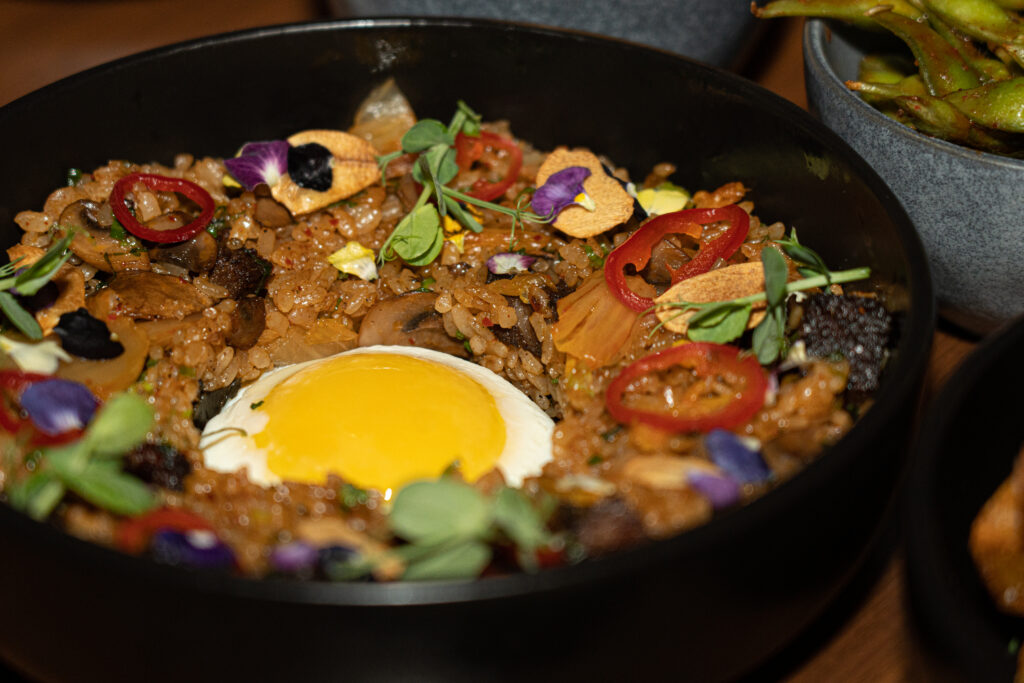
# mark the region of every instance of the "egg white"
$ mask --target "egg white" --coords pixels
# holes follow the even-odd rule
[[[408,346],[368,346],[324,358],[281,367],[267,372],[255,382],[239,391],[205,427],[200,442],[206,467],[219,472],[236,472],[245,468],[250,481],[266,487],[282,484],[282,479],[268,468],[266,449],[258,448],[253,437],[265,428],[270,418],[266,413],[251,407],[264,400],[275,387],[296,374],[343,355],[372,353],[404,355],[447,366],[477,382],[492,396],[505,426],[505,443],[496,465],[508,486],[519,487],[525,478],[539,474],[545,464],[552,459],[551,442],[554,426],[553,420],[512,384],[484,367],[448,354],[428,349]],[[346,477],[342,471],[337,476]]]

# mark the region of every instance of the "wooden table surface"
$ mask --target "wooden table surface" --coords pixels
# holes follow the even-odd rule
[[[0,0],[0,105],[53,81],[114,58],[178,41],[225,31],[322,17],[326,3],[309,0]],[[916,639],[906,611],[899,552],[890,550],[880,561],[880,570],[865,577],[863,589],[852,593],[790,651],[771,664],[762,676],[794,683],[829,681],[837,683],[903,683],[934,680],[942,675]],[[767,26],[743,75],[805,107],[799,21],[780,21]],[[974,345],[974,340],[956,330],[940,328],[931,351],[924,395],[933,395]]]

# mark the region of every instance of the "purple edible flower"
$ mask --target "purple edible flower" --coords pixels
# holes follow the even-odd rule
[[[56,435],[75,429],[81,429],[89,422],[100,403],[88,388],[77,382],[56,378],[37,382],[27,387],[19,396],[19,403],[39,430],[49,435]]]
[[[486,261],[488,269],[492,274],[499,275],[504,275],[516,272],[524,272],[528,270],[537,259],[536,257],[510,252],[497,253]]]
[[[254,190],[261,182],[273,187],[288,170],[288,153],[290,146],[286,140],[246,143],[235,158],[225,159],[224,164],[231,175],[248,190]]]
[[[531,203],[532,210],[539,216],[546,217],[553,217],[570,205],[578,204],[592,209],[593,202],[584,194],[583,181],[591,175],[591,171],[587,168],[579,166],[571,166],[552,174],[541,187],[537,189],[532,198]],[[583,202],[576,200],[581,194],[585,197]],[[591,206],[587,207],[586,201],[590,202]]]
[[[275,570],[285,573],[295,573],[312,568],[317,562],[319,555],[318,548],[301,540],[277,546],[270,552],[269,563]]]
[[[764,481],[771,477],[771,472],[758,451],[749,447],[742,439],[733,433],[723,429],[715,429],[708,433],[704,439],[705,447],[712,461],[732,478],[741,483],[758,483]]]
[[[739,484],[731,478],[703,472],[693,472],[688,475],[688,483],[695,489],[708,498],[714,508],[719,509],[733,505],[739,500],[740,494]]]
[[[151,539],[149,550],[154,559],[163,563],[199,569],[231,569],[235,563],[235,558],[231,548],[218,539],[211,530],[192,530],[181,532],[165,529],[157,532]]]

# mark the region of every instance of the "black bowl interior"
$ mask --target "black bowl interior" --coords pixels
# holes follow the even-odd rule
[[[15,212],[38,208],[70,167],[91,168],[113,158],[170,162],[174,154],[230,155],[245,141],[280,138],[307,127],[347,127],[359,101],[379,82],[393,76],[421,117],[449,118],[458,99],[463,99],[489,119],[508,118],[515,134],[542,148],[587,146],[628,167],[639,180],[654,163],[670,160],[680,167],[674,181],[695,190],[743,180],[763,219],[785,221],[835,269],[868,264],[899,317],[900,336],[876,404],[844,440],[799,476],[759,501],[678,538],[573,568],[471,583],[316,585],[195,575],[142,562],[72,539],[0,506],[0,553],[23,560],[0,563],[0,599],[18,619],[0,618],[0,655],[44,679],[112,680],[102,664],[114,649],[98,635],[126,620],[142,619],[153,637],[129,637],[132,646],[116,652],[125,679],[140,673],[160,679],[194,673],[197,659],[209,677],[250,672],[260,679],[294,665],[313,681],[344,671],[361,678],[386,676],[462,680],[601,676],[644,673],[711,681],[739,674],[781,647],[811,621],[852,575],[892,494],[933,328],[934,304],[922,249],[901,207],[873,172],[835,136],[803,111],[742,79],[667,53],[582,35],[482,21],[389,20],[324,23],[264,29],[201,40],[128,58],[65,80],[0,109],[0,224],[6,244],[16,240]],[[161,658],[155,639],[180,644],[182,635],[153,615],[171,611],[198,632],[234,632],[254,649],[288,643],[288,663],[228,658],[216,642],[192,638],[185,653]],[[49,657],[53,642],[76,657]],[[82,633],[81,623],[96,624],[96,637]],[[33,627],[50,634],[42,642]]]
[[[1024,398],[1015,389],[1024,379],[1024,369],[1018,357],[1024,346],[1024,318],[1018,318],[982,343],[950,379],[921,424],[921,432],[914,449],[908,499],[907,570],[909,589],[918,625],[934,653],[955,668],[964,681],[1012,681],[1016,667],[1015,647],[1024,640],[1024,619],[1008,616],[997,610],[975,568],[968,549],[970,526],[979,509],[1010,473],[1015,458],[1024,440],[1024,430],[1018,417],[1024,409]]]

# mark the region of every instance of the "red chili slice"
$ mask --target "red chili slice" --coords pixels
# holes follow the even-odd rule
[[[609,254],[605,262],[605,276],[609,286],[622,303],[637,312],[642,312],[654,306],[653,299],[640,296],[630,289],[626,283],[624,267],[632,264],[638,272],[646,266],[650,259],[653,248],[668,234],[685,234],[698,240],[702,233],[701,226],[720,221],[728,221],[732,224],[721,236],[701,246],[696,256],[671,274],[672,284],[708,271],[719,258],[726,259],[733,255],[743,243],[749,230],[749,215],[736,204],[723,207],[699,209],[687,209],[657,216],[646,222],[623,243]]]
[[[491,201],[501,197],[516,180],[522,165],[523,158],[521,148],[512,140],[487,131],[482,131],[479,137],[468,136],[460,132],[456,137],[456,162],[460,169],[466,170],[475,162],[481,159],[486,148],[488,147],[506,150],[511,155],[506,175],[501,181],[489,182],[482,178],[477,180],[466,194],[484,201]]]
[[[216,207],[213,198],[200,186],[187,180],[154,174],[132,173],[118,180],[113,187],[110,196],[110,204],[115,217],[127,231],[139,238],[160,243],[170,243],[188,240],[207,226],[213,217]],[[156,192],[175,192],[184,196],[199,205],[201,211],[198,217],[182,227],[171,230],[157,230],[141,224],[128,209],[125,199],[126,194],[139,182]]]
[[[747,422],[762,407],[767,387],[767,380],[756,357],[749,355],[741,356],[737,347],[704,342],[695,342],[667,348],[639,359],[622,370],[606,390],[606,406],[612,417],[621,423],[628,424],[641,423],[672,432],[706,432],[716,428],[728,429]],[[628,407],[621,400],[632,382],[649,373],[670,368],[678,365],[693,370],[698,378],[718,377],[734,389],[732,396],[704,397],[676,406],[670,412],[655,412]]]
[[[115,543],[118,548],[127,553],[140,554],[146,549],[151,537],[159,531],[166,530],[181,532],[196,530],[212,531],[213,527],[207,520],[192,513],[175,508],[163,507],[140,516],[122,521],[115,530]]]
[[[31,435],[29,439],[29,445],[36,446],[48,446],[69,443],[80,438],[83,432],[81,429],[74,429],[55,435],[49,435],[37,429],[30,419],[24,418],[11,410],[11,402],[17,402],[17,397],[29,386],[41,381],[52,379],[50,375],[8,369],[0,371],[0,392],[2,396],[0,400],[0,426],[5,431],[12,434],[17,434],[26,429]]]

